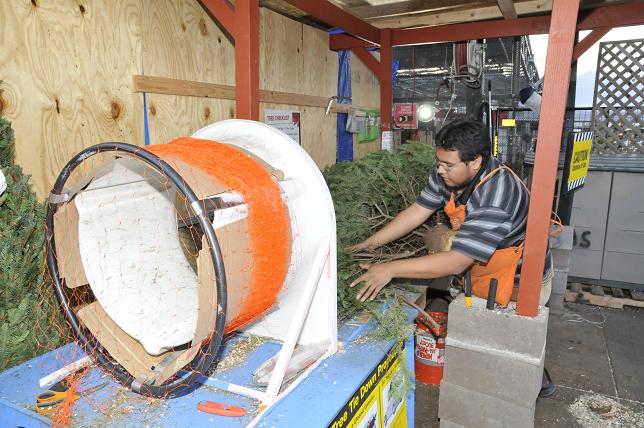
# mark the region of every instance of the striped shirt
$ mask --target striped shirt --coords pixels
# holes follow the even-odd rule
[[[451,249],[482,263],[487,263],[496,250],[519,245],[524,241],[526,228],[529,202],[529,193],[516,176],[506,169],[501,169],[474,190],[466,204],[466,213],[465,220],[453,241]],[[418,204],[433,211],[443,208],[450,199],[451,192],[438,173],[434,171],[430,176],[427,184],[417,199]],[[552,261],[548,244],[544,268],[544,280],[551,275]],[[495,158],[491,158],[480,177],[484,177],[492,170],[500,166],[500,162]],[[517,287],[521,266],[520,260],[515,279],[515,287]]]

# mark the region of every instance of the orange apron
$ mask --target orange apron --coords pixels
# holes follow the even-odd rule
[[[523,243],[519,246],[497,249],[487,263],[475,262],[471,269],[472,285],[472,294],[483,299],[487,299],[489,289],[490,279],[496,278],[498,282],[495,302],[503,306],[507,306],[511,298],[514,286],[514,280],[518,263],[521,258],[523,250]],[[450,220],[453,230],[458,231],[465,220],[465,204],[456,206],[455,197],[452,192],[449,202],[445,205],[444,210]],[[493,170],[480,180],[475,189],[480,185],[491,177],[503,167],[513,172],[503,164],[501,166]]]

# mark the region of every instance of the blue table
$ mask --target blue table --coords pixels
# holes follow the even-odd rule
[[[398,360],[388,355],[392,349],[398,350],[401,344],[363,340],[362,335],[374,326],[370,323],[345,323],[339,327],[339,339],[343,345],[341,351],[325,360],[288,395],[265,412],[257,423],[258,427],[317,427],[332,426],[336,428],[372,426],[413,427],[414,403],[414,390],[407,391],[406,402],[396,402],[386,397],[388,379]],[[258,401],[203,385],[188,395],[168,400],[147,399],[126,389],[108,377],[99,368],[93,368],[82,384],[88,387],[104,382],[110,382],[107,386],[75,402],[73,409],[73,426],[136,426],[199,427],[203,426],[234,427],[246,426],[259,414]],[[5,427],[45,427],[51,425],[51,419],[34,411],[35,397],[41,390],[38,383],[41,378],[84,355],[75,344],[69,344],[0,373],[0,426]],[[252,372],[280,349],[277,343],[266,342],[254,349],[242,363],[215,376],[219,381],[251,386]],[[240,418],[215,416],[196,410],[196,404],[202,399],[246,408],[249,414]],[[414,367],[413,337],[404,343],[404,359],[411,374]],[[233,338],[224,344],[223,357],[229,352],[237,339]],[[380,425],[387,417],[386,425]],[[414,314],[409,311],[410,321]],[[379,416],[374,416],[379,407]]]

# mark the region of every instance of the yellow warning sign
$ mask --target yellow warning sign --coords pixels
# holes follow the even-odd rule
[[[572,154],[568,179],[568,184],[586,177],[589,165],[590,156],[592,144],[592,139],[575,142]]]
[[[582,132],[578,133],[569,133],[568,144],[566,152],[566,159],[564,167],[564,181],[565,185],[562,189],[562,194],[576,190],[582,187],[585,183],[587,173],[589,168],[593,137],[593,132]]]
[[[501,124],[502,127],[515,127],[516,125],[516,119],[502,119]]]

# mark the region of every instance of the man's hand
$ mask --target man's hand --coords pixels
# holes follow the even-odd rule
[[[386,263],[368,264],[364,263],[359,266],[367,271],[351,283],[349,287],[353,287],[364,281],[363,286],[357,294],[356,298],[363,302],[367,300],[374,300],[380,290],[386,286],[392,280],[392,273],[389,265]]]
[[[349,253],[353,253],[361,251],[372,251],[379,247],[380,246],[376,243],[370,238],[367,239],[359,243],[352,246],[347,247],[346,249]]]

